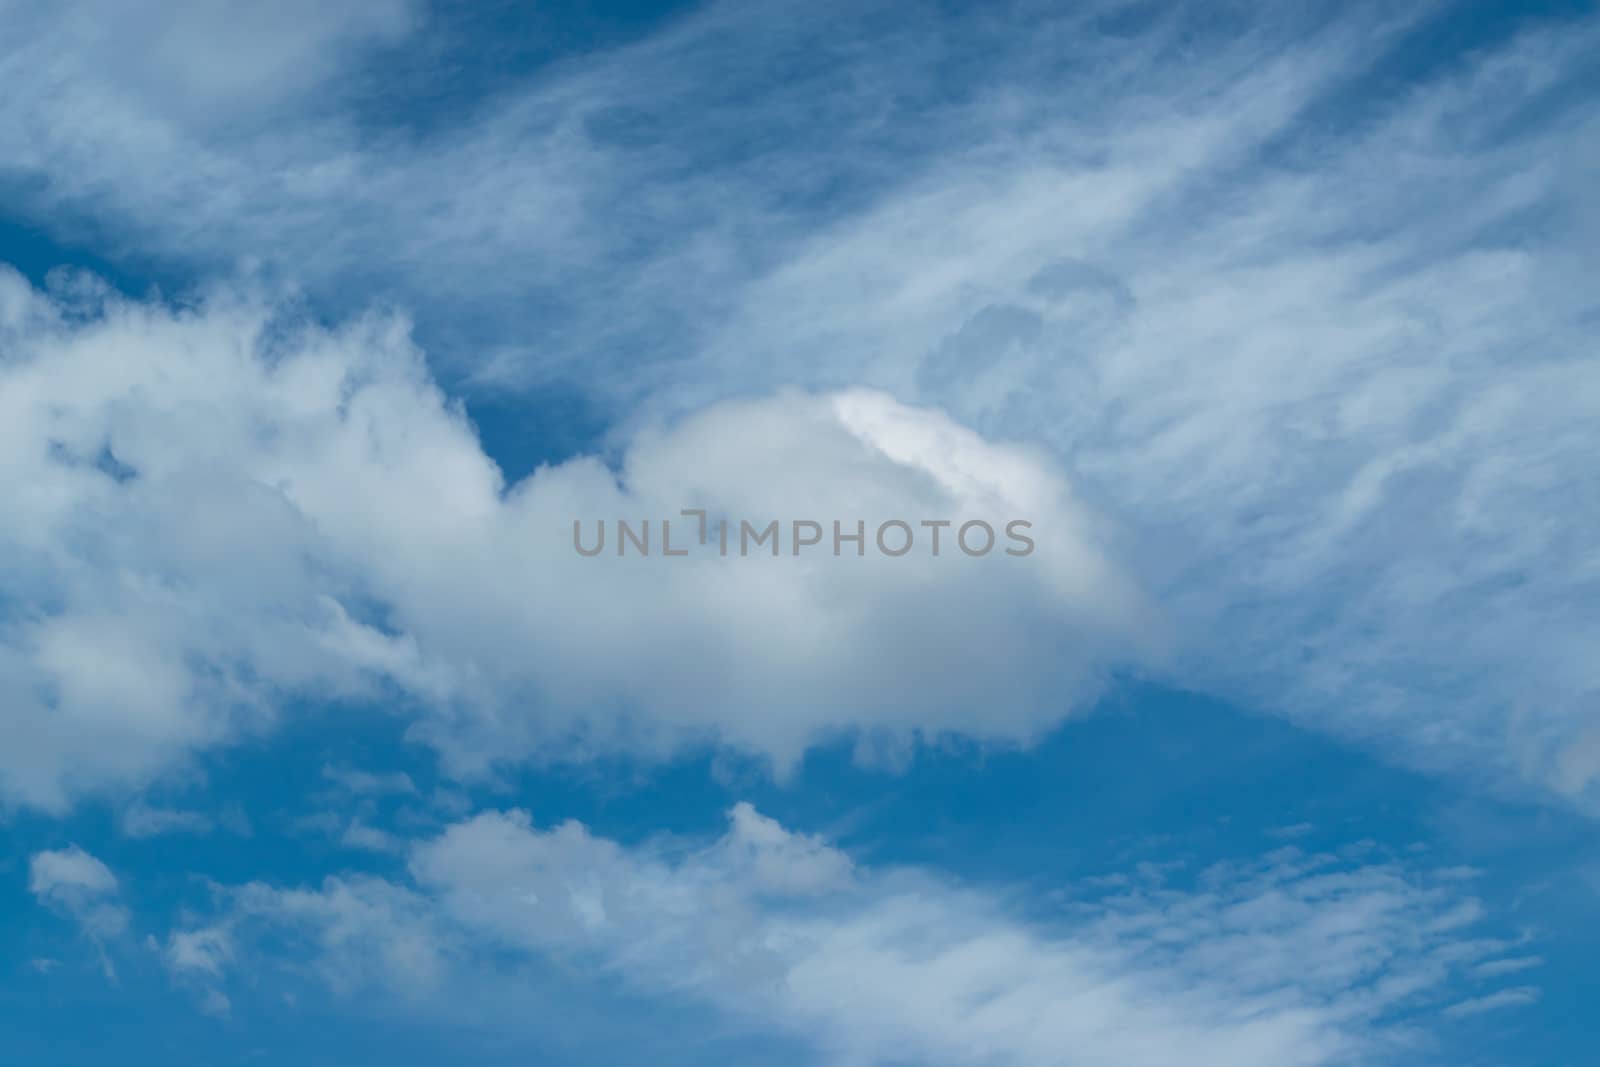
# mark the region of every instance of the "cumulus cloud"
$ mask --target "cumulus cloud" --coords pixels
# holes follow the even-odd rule
[[[276,306],[224,291],[192,308],[128,302],[89,288],[86,303],[35,292],[11,274],[0,336],[0,467],[17,491],[0,527],[7,615],[0,622],[0,671],[10,695],[0,711],[0,790],[13,801],[59,807],[82,790],[148,781],[188,753],[271,727],[288,696],[391,701],[463,773],[534,752],[667,751],[687,741],[726,742],[785,765],[821,736],[858,731],[896,738],[953,731],[1001,741],[1028,741],[1093,695],[1106,668],[1158,648],[1153,617],[1112,561],[1110,535],[1043,452],[987,440],[931,409],[910,409],[877,392],[799,393],[718,405],[680,421],[641,429],[612,461],[582,456],[507,485],[465,416],[434,384],[400,322],[370,317],[331,332],[273,314]],[[722,557],[711,543],[688,559],[662,557],[662,521],[676,519],[680,546],[698,529],[682,509],[704,509],[708,522],[780,523],[781,542]],[[618,558],[617,520],[655,523],[655,555]],[[874,531],[887,519],[905,520],[919,547],[899,558],[879,550]],[[576,553],[573,523],[612,523],[610,550],[592,559]],[[329,778],[355,793],[406,787],[409,782],[330,767]],[[1031,522],[1032,553],[1008,555],[1003,530],[1013,519]],[[817,521],[821,546],[796,556],[793,521]],[[866,539],[834,556],[834,522]],[[996,546],[976,531],[963,551],[961,524],[990,522]],[[952,521],[937,556],[925,521]]]
[[[413,848],[410,885],[339,878],[311,891],[252,885],[222,892],[215,928],[254,931],[251,943],[265,947],[262,932],[291,928],[307,956],[274,957],[276,965],[317,972],[347,994],[365,987],[440,1000],[512,960],[574,976],[614,976],[642,995],[696,1000],[747,1026],[789,1037],[834,1063],[1029,1064],[1057,1063],[1064,1048],[1085,1065],[1193,1063],[1241,1067],[1381,1062],[1413,1050],[1423,1032],[1462,1012],[1444,1001],[1447,979],[1494,949],[1472,936],[1482,910],[1447,880],[1381,860],[1362,864],[1287,848],[1249,861],[1217,864],[1183,879],[1143,870],[1113,891],[1087,884],[1063,887],[1056,910],[1020,919],[995,892],[952,883],[925,870],[863,867],[821,838],[794,832],[741,803],[730,811],[727,833],[708,843],[617,844],[571,822],[541,830],[524,812],[482,813]],[[208,953],[192,968],[217,979]],[[1510,1007],[1519,991],[1493,995]]]

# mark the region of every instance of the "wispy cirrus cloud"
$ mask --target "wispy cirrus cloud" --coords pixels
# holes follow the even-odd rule
[[[1482,997],[1466,1000],[1452,1005],[1444,1011],[1449,1016],[1459,1018],[1472,1016],[1499,1010],[1530,1005],[1537,1002],[1539,998],[1539,991],[1537,987],[1516,987]]]
[[[481,813],[412,848],[408,883],[337,878],[316,889],[280,889],[261,884],[218,890],[218,914],[172,934],[169,962],[181,974],[222,988],[228,983],[216,953],[188,951],[226,935],[239,964],[309,974],[347,995],[377,988],[441,1010],[451,993],[487,981],[515,984],[522,969],[616,978],[643,995],[697,1000],[755,1030],[785,1035],[831,1062],[1052,1063],[1066,1047],[1084,1064],[1330,1064],[1399,1061],[1472,1002],[1449,1005],[1448,981],[1461,968],[1492,953],[1494,942],[1475,938],[1482,910],[1447,880],[1372,857],[1363,862],[1285,849],[1252,860],[1214,865],[1179,883],[1145,869],[1114,890],[1066,886],[1060,911],[1021,920],[997,894],[919,870],[863,867],[822,839],[791,831],[741,803],[730,812],[727,833],[712,842],[622,846],[571,822],[541,830],[522,812]],[[294,933],[294,955],[271,954],[285,931]],[[1520,991],[1486,994],[1511,1007]]]

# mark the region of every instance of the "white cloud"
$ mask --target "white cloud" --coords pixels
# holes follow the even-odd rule
[[[213,818],[203,812],[150,806],[141,801],[135,801],[123,810],[120,819],[120,825],[123,833],[130,837],[141,838],[177,833],[206,834],[216,826]]]
[[[1456,1003],[1445,1010],[1446,1015],[1457,1018],[1472,1016],[1488,1012],[1529,1005],[1538,1002],[1540,991],[1535,987],[1516,987],[1485,996]]]
[[[1600,401],[1592,351],[1596,126],[1574,102],[1600,22],[1527,20],[1518,33],[1394,94],[1372,88],[1372,62],[1425,16],[1350,4],[1326,22],[1287,12],[1219,32],[1173,13],[1125,25],[1117,5],[1067,9],[1018,33],[976,13],[956,29],[907,19],[884,48],[853,48],[851,18],[770,22],[768,4],[712,5],[651,38],[513,85],[421,136],[362,138],[331,88],[316,112],[219,130],[183,116],[170,94],[127,95],[128,68],[63,56],[64,71],[32,62],[55,23],[33,21],[6,54],[0,144],[18,174],[17,209],[43,220],[89,217],[127,244],[201,268],[259,255],[322,295],[379,292],[412,304],[480,382],[579,381],[608,413],[642,402],[680,412],[790,384],[829,389],[863,384],[947,410],[988,437],[1043,442],[1100,510],[1119,519],[1140,577],[1177,616],[1181,682],[1292,715],[1303,724],[1380,744],[1386,755],[1505,784],[1529,780],[1590,808],[1598,800],[1585,721],[1600,685],[1596,672],[1589,414]],[[77,682],[78,705],[133,698],[140,723],[186,701],[183,673],[162,668],[163,631],[127,633],[109,609],[37,627],[26,659]],[[329,606],[272,647],[317,646],[320,678],[358,660],[436,694],[499,682]],[[82,762],[84,779],[145,774],[165,751],[205,744],[251,725],[239,707],[177,717]],[[314,78],[346,42],[405,32],[403,13],[320,13],[294,46]],[[468,449],[408,491],[453,507],[488,508],[494,479]],[[58,796],[71,738],[44,733],[28,796]],[[264,492],[217,502],[261,529],[300,521]],[[446,523],[436,518],[405,538],[404,566],[432,569]],[[806,77],[772,77],[789,53],[808,55]],[[784,680],[760,692],[837,695]],[[103,673],[80,670],[89,645],[103,649]],[[759,743],[792,752],[804,731]],[[922,90],[970,70],[944,97]]]
[[[165,963],[177,978],[214,992],[216,983],[243,954],[240,944],[266,931],[275,941],[274,960],[302,972],[341,994],[372,986],[410,997],[423,997],[435,991],[453,949],[424,900],[404,888],[370,877],[329,878],[317,889],[278,889],[258,882],[223,891],[225,914],[216,924],[173,931],[168,940]],[[241,962],[254,967],[262,960],[248,957]]]
[[[175,973],[186,976],[220,977],[234,954],[232,937],[223,926],[191,930],[175,931],[170,936],[164,954],[166,964]]]
[[[200,1009],[206,1014],[221,1018],[227,1017],[231,1011],[231,1002],[227,996],[216,990],[208,990],[200,1002]]]
[[[34,854],[29,861],[29,891],[43,904],[74,921],[97,943],[120,934],[128,927],[129,914],[118,898],[118,880],[103,862],[76,846],[61,850],[46,850]]]
[[[1595,556],[1584,533],[1598,513],[1586,445],[1600,390],[1593,353],[1594,295],[1572,273],[1586,246],[1560,223],[1534,228],[1530,215],[1567,220],[1594,197],[1570,193],[1571,144],[1594,144],[1595,126],[1581,111],[1552,105],[1547,121],[1505,134],[1514,110],[1569,92],[1600,23],[1530,33],[1413,92],[1353,130],[1292,124],[1317,89],[1291,74],[1261,92],[1282,162],[1244,161],[1260,143],[1238,124],[1219,130],[1206,155],[1145,198],[1132,191],[1162,173],[1155,164],[1119,171],[1113,135],[1068,124],[1035,142],[992,144],[933,166],[908,188],[825,230],[752,287],[704,347],[713,379],[783,378],[790,370],[878,384],[947,406],[971,427],[1048,442],[1090,497],[1125,523],[1137,572],[1179,622],[1186,683],[1294,716],[1302,725],[1379,743],[1388,757],[1507,784],[1521,776],[1592,806],[1596,800],[1584,732],[1598,690]],[[1049,146],[1076,133],[1105,148],[1113,164],[1052,155]],[[1223,89],[1222,118],[1246,114],[1227,105],[1245,79]],[[1137,146],[1150,127],[1112,126]]]
[[[115,138],[129,152],[161,152],[199,131],[225,137],[228,122],[261,119],[319,86],[371,46],[400,41],[418,25],[419,14],[414,0],[363,0],[331,6],[296,0],[264,6],[235,0],[182,0],[140,13],[110,0],[90,0],[64,6],[10,0],[1,6],[13,31],[0,55],[0,69],[31,91],[53,90],[44,109],[56,117],[71,116],[76,124],[88,123],[96,138]]]
[[[524,812],[480,814],[415,847],[411,861],[414,889],[366,879],[329,881],[321,890],[274,889],[258,884],[223,893],[221,923],[239,930],[293,931],[301,947],[284,958],[271,953],[277,938],[251,941],[279,965],[312,970],[346,995],[377,986],[435,1006],[493,974],[495,982],[513,981],[510,960],[582,981],[610,975],[642,995],[704,1003],[743,1025],[801,1042],[833,1063],[1054,1064],[1067,1048],[1086,1066],[1183,1062],[1241,1067],[1382,1062],[1408,1052],[1462,1008],[1446,1004],[1451,979],[1494,947],[1471,936],[1481,910],[1450,881],[1381,861],[1361,864],[1286,848],[1251,861],[1219,864],[1179,881],[1145,871],[1134,888],[1066,887],[1059,910],[1020,919],[997,893],[952,883],[925,870],[862,867],[823,840],[790,831],[743,804],[732,809],[726,834],[707,844],[618,845],[573,822],[539,830]],[[1519,990],[1496,995],[1509,1007]]]
[[[389,832],[356,819],[346,826],[339,838],[340,844],[348,848],[382,853],[389,852],[400,852],[404,850],[403,842]]]
[[[42,851],[31,856],[29,885],[30,891],[42,899],[47,899],[69,892],[81,892],[95,896],[116,893],[118,880],[100,860],[74,846],[64,850]]]
[[[356,796],[379,796],[391,794],[409,795],[417,792],[410,776],[402,772],[371,772],[349,767],[326,765],[322,771],[323,777]]]
[[[940,339],[926,305],[950,294],[997,263],[995,240],[1022,242],[1035,254],[1104,235],[1162,209],[1198,171],[1234,166],[1407,22],[1362,6],[1330,26],[1297,15],[1245,28],[1179,60],[1180,43],[1209,29],[1178,17],[1156,18],[1136,37],[1104,29],[1123,13],[1118,2],[1033,13],[1026,33],[973,11],[948,23],[901,14],[884,48],[855,48],[855,36],[883,28],[871,5],[835,5],[829,18],[797,19],[780,3],[707,4],[639,42],[582,56],[543,76],[500,82],[490,94],[402,136],[371,136],[372,122],[354,123],[337,82],[288,120],[235,122],[222,129],[186,121],[182,95],[130,98],[127,83],[169,77],[128,49],[116,65],[52,48],[60,30],[43,19],[0,57],[11,93],[0,111],[0,138],[17,173],[19,209],[58,220],[87,215],[144,254],[211,266],[261,258],[329,295],[380,291],[439,309],[441,333],[471,349],[469,374],[526,383],[581,369],[592,385],[637,396],[670,384],[725,394],[774,377],[767,355],[782,349],[791,323],[805,339],[821,326],[799,314],[849,278],[896,289],[875,315],[903,338]],[[819,226],[888,194],[886,213],[904,218],[898,247],[853,245],[825,277],[811,270]],[[682,374],[680,361],[754,308],[763,302],[762,348],[734,354],[734,375]],[[861,341],[841,325],[837,351],[809,353],[809,369],[781,368],[776,379],[835,388],[859,380]],[[936,179],[978,161],[1002,186],[973,201]],[[335,43],[340,26],[384,25],[369,6],[353,16],[319,11],[307,39]],[[765,278],[794,278],[795,260],[807,281],[796,305],[767,304]],[[39,51],[67,72],[43,78]]]
[[[664,752],[688,740],[716,740],[787,764],[817,738],[854,729],[896,738],[953,731],[1000,741],[1025,741],[1055,724],[1095,692],[1104,668],[1159,647],[1153,618],[1109,558],[1109,536],[1044,453],[985,440],[932,410],[907,408],[878,393],[792,394],[715,406],[674,424],[642,429],[621,453],[618,473],[591,456],[543,469],[508,488],[461,413],[433,384],[400,324],[373,317],[329,333],[272,317],[274,306],[224,292],[188,310],[108,299],[85,317],[11,279],[0,379],[0,468],[16,492],[0,526],[0,591],[16,609],[1,620],[0,792],[14,801],[59,808],[81,791],[148,780],[196,750],[269,728],[289,695],[358,700],[396,694],[424,737],[464,772],[538,753]],[[668,519],[688,507],[784,526],[783,557],[666,559],[654,558],[579,558],[572,543],[573,520]],[[950,529],[937,559],[925,538],[908,557],[791,555],[791,520],[865,521],[868,534],[885,518],[1032,522],[1033,555],[967,557]],[[332,768],[330,775],[354,790],[399,786]],[[679,518],[680,545],[696,524]]]
[[[1474,973],[1484,978],[1492,978],[1520,972],[1541,966],[1544,962],[1540,957],[1524,956],[1490,960],[1477,965],[1474,969]]]

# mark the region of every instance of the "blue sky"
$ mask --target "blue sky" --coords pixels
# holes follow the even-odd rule
[[[9,1063],[741,1063],[869,1065],[1583,1065],[1600,1053],[1590,1009],[1600,888],[1600,589],[1595,262],[1600,239],[1599,19],[1587,4],[507,4],[191,2],[0,4],[0,873],[0,1060]],[[573,552],[572,523],[682,519],[681,508],[783,529],[780,555],[588,558]],[[881,522],[1027,520],[1036,548],[1025,556],[872,549]],[[789,551],[796,520],[866,528],[864,554]]]

